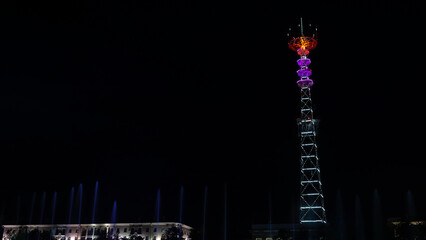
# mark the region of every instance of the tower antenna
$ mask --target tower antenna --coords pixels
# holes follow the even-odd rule
[[[301,36],[304,36],[303,29],[303,21],[301,16],[300,20],[301,32]]]

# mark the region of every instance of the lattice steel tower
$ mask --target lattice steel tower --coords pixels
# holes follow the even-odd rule
[[[317,152],[317,145],[316,141],[317,129],[319,120],[313,118],[312,102],[311,95],[311,88],[314,82],[308,77],[313,73],[308,67],[312,60],[307,57],[310,51],[314,49],[317,45],[316,28],[310,36],[305,36],[303,30],[303,23],[301,18],[300,25],[300,35],[294,36],[289,35],[289,48],[297,52],[300,57],[297,62],[300,67],[297,73],[300,78],[297,83],[300,89],[301,97],[301,116],[298,120],[298,124],[301,147],[301,152],[300,161],[301,165],[300,198],[300,213],[299,220],[301,224],[308,223],[326,223],[326,215],[324,205],[324,199],[320,174],[319,160]]]

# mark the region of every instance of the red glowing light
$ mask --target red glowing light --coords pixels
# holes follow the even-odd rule
[[[311,50],[315,48],[317,44],[317,40],[312,37],[307,37],[303,36],[301,37],[294,38],[289,42],[289,46],[291,50],[297,51],[300,49],[304,50],[308,50],[308,54],[310,49]]]
[[[299,49],[298,48],[297,52],[299,56],[306,56],[310,53],[308,49],[303,47]]]

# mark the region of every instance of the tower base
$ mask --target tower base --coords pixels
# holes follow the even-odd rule
[[[308,240],[323,240],[327,239],[327,224],[314,224],[316,223],[309,224],[303,223],[305,224],[299,224],[299,229],[295,230],[297,231],[296,237],[295,235],[295,240],[303,239]]]
[[[256,224],[252,225],[251,233],[252,237],[250,238],[253,240],[326,240],[328,235],[328,231],[329,225],[320,223],[313,223],[309,224]]]

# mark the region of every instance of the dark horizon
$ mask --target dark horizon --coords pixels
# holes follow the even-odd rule
[[[228,231],[231,237],[241,235],[253,223],[268,223],[268,194],[272,192],[272,223],[292,222],[293,202],[299,199],[299,143],[296,120],[299,116],[299,90],[297,86],[297,55],[288,48],[286,36],[288,27],[297,24],[301,16],[306,23],[319,25],[318,47],[309,54],[312,68],[314,117],[320,119],[318,145],[327,216],[331,224],[336,215],[336,192],[341,189],[347,225],[354,221],[355,196],[359,195],[366,225],[372,219],[373,191],[379,190],[384,218],[405,216],[407,209],[405,195],[411,189],[417,218],[426,219],[424,183],[422,176],[426,169],[421,150],[425,130],[421,127],[424,90],[422,79],[425,49],[420,40],[425,3],[421,1],[352,1],[271,3],[249,2],[239,3],[182,1],[178,3],[166,0],[122,3],[112,1],[44,2],[5,1],[0,8],[1,37],[0,42],[0,106],[3,111],[0,131],[3,187],[0,210],[4,209],[4,223],[13,224],[16,219],[18,196],[21,204],[19,220],[23,224],[28,217],[33,193],[37,193],[35,209],[39,208],[42,193],[46,192],[46,219],[50,217],[53,192],[57,192],[56,222],[67,220],[70,189],[82,183],[84,192],[84,221],[90,221],[95,183],[99,180],[98,221],[110,220],[113,202],[117,200],[117,222],[154,220],[157,188],[161,190],[164,221],[178,220],[180,187],[184,185],[183,223],[201,228],[204,186],[208,185],[207,231],[214,237],[224,236],[220,231],[212,233],[213,229],[223,229],[224,184],[228,189]],[[34,211],[33,222],[39,219],[39,212]]]
[[[248,197],[247,191],[239,190],[227,183],[228,192],[227,207],[227,225],[228,233],[231,237],[242,238],[249,236],[249,231],[251,224],[269,224],[270,219],[272,224],[289,224],[298,222],[294,207],[298,200],[298,195],[283,199],[279,194],[278,189],[271,189],[267,192],[261,190],[257,192],[264,195],[267,199],[259,200],[257,205],[251,208],[252,212],[247,212],[247,205],[242,205],[239,201],[243,197],[238,195],[245,192]],[[347,234],[354,232],[354,225],[357,211],[355,207],[355,196],[361,196],[361,206],[362,222],[365,226],[368,233],[372,231],[371,225],[376,216],[374,211],[374,193],[353,196],[352,200],[341,191],[342,202],[336,203],[337,193],[330,195],[330,191],[326,191],[326,206],[328,223],[337,228],[337,220],[343,220]],[[140,202],[140,204],[124,205],[130,201],[117,202],[118,208],[116,222],[121,223],[157,222],[156,217],[156,192],[153,188],[155,194],[133,194],[129,197],[137,196],[137,200],[133,199],[133,202]],[[416,195],[411,199],[407,199],[407,194],[399,194],[400,200],[385,201],[386,197],[395,197],[395,194],[386,195],[379,193],[380,206],[383,213],[381,218],[384,223],[391,218],[423,220],[424,215],[419,214],[417,200]],[[223,237],[224,225],[224,186],[220,187],[216,184],[216,188],[208,187],[207,220],[207,237]],[[202,229],[202,210],[203,192],[200,184],[194,184],[185,189],[183,208],[183,223],[200,230]],[[175,189],[165,188],[161,192],[160,222],[179,222],[179,188]],[[8,208],[10,214],[2,224],[8,225],[21,224],[30,224],[29,217],[31,206],[31,198],[29,194],[19,196],[20,206],[16,203]],[[40,222],[42,193],[36,195],[31,224],[52,224],[52,198],[54,193],[47,193],[44,209],[42,222]],[[99,184],[98,198],[94,223],[111,223],[112,204],[102,200],[106,198],[112,199],[106,192],[107,188]],[[68,224],[70,194],[63,192],[58,194],[55,211],[55,219],[54,224]],[[81,223],[92,223],[94,184],[91,189],[84,190]],[[74,197],[71,224],[78,224],[78,193]],[[272,217],[269,216],[269,195],[270,191],[272,198]],[[284,204],[278,205],[280,200],[283,200]],[[14,213],[20,211],[19,218]],[[339,203],[344,209],[338,209]],[[248,216],[251,219],[243,219]],[[394,207],[393,211],[389,207]]]

